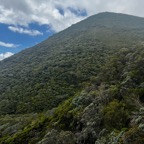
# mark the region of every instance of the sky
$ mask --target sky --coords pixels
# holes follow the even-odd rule
[[[53,34],[65,29],[73,24],[78,22],[92,15],[102,12],[107,12],[105,11],[112,12],[130,14],[132,15],[144,17],[144,0],[0,0],[0,61],[14,54],[19,52],[24,49],[31,47],[37,44],[46,39]]]

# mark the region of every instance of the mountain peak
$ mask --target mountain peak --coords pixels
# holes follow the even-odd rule
[[[135,16],[128,14],[121,13],[111,12],[105,11],[107,12],[101,12],[97,14],[96,14],[92,16],[97,16],[101,15],[102,16],[122,16],[133,17],[137,17],[139,16]]]
[[[82,21],[77,24],[73,25],[75,27],[73,28],[79,29],[92,28],[97,27],[101,28],[100,27],[110,28],[114,28],[116,27],[122,29],[122,28],[125,29],[133,28],[136,29],[140,28],[144,28],[144,18],[139,17],[126,14],[119,13],[107,12],[104,12],[100,13],[93,15]]]

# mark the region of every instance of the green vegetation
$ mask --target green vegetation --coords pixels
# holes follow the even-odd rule
[[[144,34],[144,19],[121,14],[106,13],[102,13],[91,17],[51,37],[47,40],[33,47],[0,62],[0,144],[50,144],[54,143],[59,144],[107,144],[111,143],[118,144],[144,144],[144,54]]]
[[[126,127],[126,126],[128,122],[128,110],[126,110],[126,105],[124,103],[117,101],[119,100],[115,100],[111,102],[110,101],[109,105],[104,108],[104,123],[106,128],[109,129],[116,129],[120,130],[125,127]]]

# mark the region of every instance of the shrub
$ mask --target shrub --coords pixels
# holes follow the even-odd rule
[[[104,118],[103,116],[104,124],[104,125],[107,129],[111,130],[113,129],[117,129],[121,130],[120,129],[125,127],[127,125],[128,119],[129,117],[128,112],[124,103],[122,102],[117,101],[119,100],[115,100],[111,102],[103,109]]]

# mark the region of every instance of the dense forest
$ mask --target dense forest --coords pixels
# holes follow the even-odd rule
[[[56,34],[39,44],[31,48],[29,48],[0,62],[0,143],[3,144],[89,144],[144,144],[144,18],[137,17],[128,15],[105,12],[90,17],[78,23],[73,25],[67,29]]]

